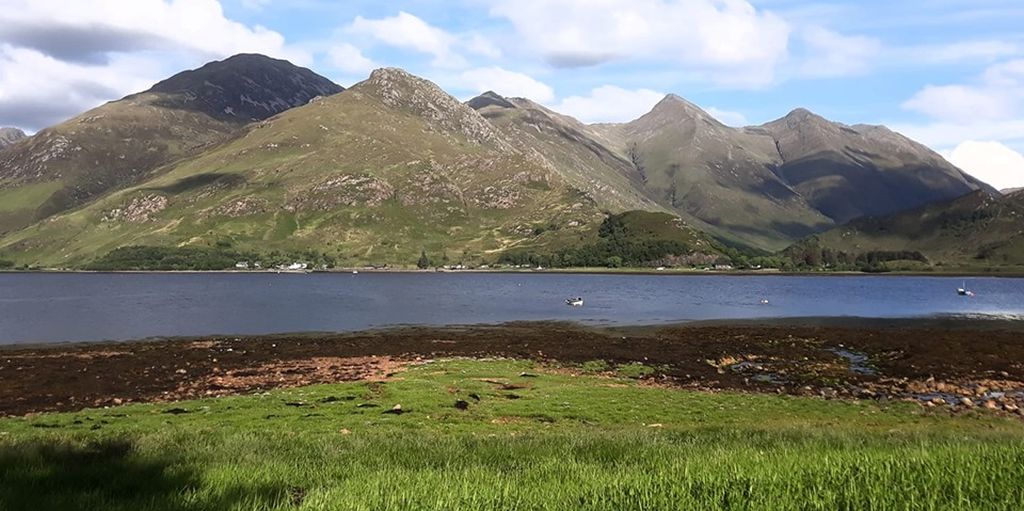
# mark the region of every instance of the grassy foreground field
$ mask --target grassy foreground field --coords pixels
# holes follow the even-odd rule
[[[311,386],[252,395],[175,403],[130,405],[80,412],[0,419],[0,509],[210,510],[331,509],[343,510],[482,509],[1018,509],[1024,497],[1024,422],[978,411],[954,416],[902,402],[838,401],[756,394],[695,392],[659,386],[631,378],[649,371],[640,365],[620,366],[614,375],[591,373],[602,364],[584,364],[575,371],[546,368],[531,362],[455,359],[416,365],[384,381]],[[402,414],[384,413],[400,403]],[[459,399],[469,408],[456,409]]]

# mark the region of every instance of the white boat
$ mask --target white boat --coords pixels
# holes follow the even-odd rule
[[[961,287],[957,289],[957,293],[959,296],[974,297],[975,295],[973,292],[966,288],[966,286],[965,282],[963,282]]]
[[[576,297],[574,298],[570,298],[565,300],[566,305],[573,307],[581,307],[584,305],[584,301],[582,297]]]

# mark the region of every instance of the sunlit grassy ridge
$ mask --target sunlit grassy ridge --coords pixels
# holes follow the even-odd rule
[[[604,217],[596,201],[566,183],[552,166],[497,134],[489,122],[427,82],[398,72],[382,73],[348,91],[287,111],[247,130],[245,135],[191,158],[163,168],[153,178],[107,196],[87,206],[6,236],[0,243],[0,251],[16,262],[55,267],[79,267],[121,246],[208,246],[227,241],[240,251],[316,251],[330,254],[343,264],[385,263],[412,266],[423,249],[440,260],[446,253],[454,263],[474,261],[532,239],[535,227],[557,224],[567,236],[599,223]],[[441,100],[455,103],[442,111],[419,112],[421,95],[429,106]]]
[[[0,509],[403,509],[1016,509],[1024,494],[1024,426],[1018,421],[983,414],[955,417],[928,415],[913,405],[830,401],[776,396],[694,392],[651,386],[624,376],[607,377],[547,371],[522,361],[441,361],[418,366],[384,383],[349,383],[276,391],[259,395],[167,404],[139,405],[0,421]],[[401,403],[402,415],[383,413]],[[594,362],[579,370],[609,369]],[[468,402],[467,411],[455,408],[456,400]],[[647,373],[630,366],[622,374]]]

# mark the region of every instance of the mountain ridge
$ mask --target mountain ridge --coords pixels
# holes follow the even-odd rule
[[[884,127],[835,123],[801,108],[763,126],[727,127],[698,106],[674,94],[667,95],[646,114],[628,123],[586,124],[525,98],[506,98],[490,90],[462,103],[431,82],[397,68],[381,68],[346,90],[286,62],[255,55],[241,55],[175,75],[146,91],[106,105],[157,108],[172,126],[200,116],[199,131],[168,134],[178,152],[113,184],[101,178],[99,190],[47,212],[41,224],[38,206],[3,227],[4,211],[0,213],[0,251],[15,259],[77,265],[124,245],[218,246],[223,243],[243,249],[306,250],[351,263],[409,263],[424,250],[462,253],[462,259],[492,260],[508,250],[563,253],[592,236],[604,218],[634,210],[677,215],[687,227],[707,232],[732,245],[769,253],[853,219],[894,213],[979,191],[993,192],[926,148]],[[0,165],[0,194],[32,202],[11,172]],[[75,119],[79,126],[103,120],[89,111]],[[36,194],[45,205],[56,193],[44,188]],[[69,139],[61,151],[77,151]],[[59,125],[40,134],[62,133]]]
[[[437,258],[447,253],[462,260],[479,260],[525,244],[557,244],[570,237],[583,236],[605,217],[593,198],[565,183],[554,166],[545,164],[474,110],[444,93],[433,83],[396,70],[383,69],[341,93],[287,111],[247,128],[243,135],[186,160],[154,178],[2,239],[0,251],[17,252],[52,265],[81,266],[97,256],[127,245],[216,247],[218,243],[246,251],[290,253],[295,250],[348,264],[412,264],[424,249]]]

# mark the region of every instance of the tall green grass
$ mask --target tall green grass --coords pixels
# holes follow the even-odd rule
[[[0,421],[0,509],[235,510],[322,509],[327,510],[504,509],[523,510],[804,509],[1019,509],[1024,496],[1024,428],[1019,421],[982,414],[958,417],[927,414],[913,407],[754,395],[697,393],[638,385],[635,380],[544,373],[523,363],[454,361],[430,364],[408,372],[390,383],[327,385],[242,397],[158,405],[140,405]],[[410,412],[398,416],[381,413],[399,402]],[[502,390],[485,378],[527,388]],[[469,411],[454,409],[455,399],[470,400]],[[519,376],[524,368],[540,374],[535,378]]]

